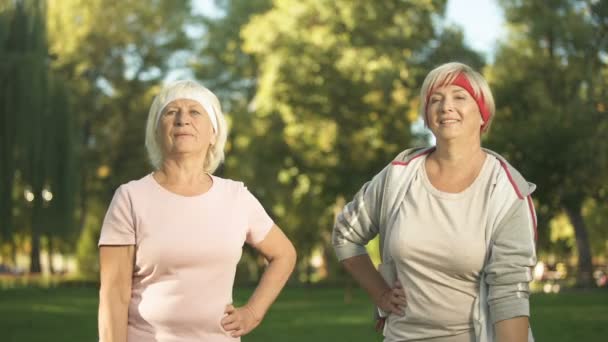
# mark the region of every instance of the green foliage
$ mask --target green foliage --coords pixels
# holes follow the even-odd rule
[[[602,202],[591,199],[586,201],[582,209],[586,225],[589,231],[591,250],[593,256],[603,257],[604,261],[608,259],[608,202]]]
[[[5,240],[14,232],[11,212],[31,213],[33,252],[38,250],[38,234],[46,235],[61,248],[73,246],[79,234],[73,227],[83,228],[92,201],[107,202],[118,184],[141,177],[149,171],[143,147],[145,119],[153,94],[170,69],[179,66],[177,55],[191,43],[184,29],[192,17],[189,0],[148,2],[124,1],[119,2],[70,0],[49,2],[28,0],[14,2],[0,12],[0,50],[3,61],[0,71],[1,120],[2,124],[0,181],[3,189],[21,187],[18,198],[11,198],[12,191],[0,191],[0,229]],[[22,197],[24,187],[30,187],[35,196],[31,210],[26,207]],[[42,188],[53,191],[53,200],[47,203],[40,200]]]
[[[58,56],[52,66],[68,78],[80,136],[82,177],[81,182],[84,188],[81,197],[93,196],[107,201],[118,185],[129,180],[140,178],[150,170],[144,150],[144,127],[149,107],[161,81],[166,77],[169,70],[180,66],[178,54],[190,48],[191,41],[185,30],[192,18],[190,2],[186,0],[173,1],[165,0],[152,2],[130,1],[110,2],[99,0],[89,1],[75,0],[53,1],[49,6],[50,51]],[[80,198],[82,214],[86,214],[88,198]],[[102,172],[98,175],[99,167],[109,167],[109,175]]]
[[[332,223],[337,210],[399,151],[421,141],[410,133],[410,124],[417,119],[418,90],[425,74],[438,64],[458,59],[478,69],[484,68],[483,58],[465,46],[460,28],[442,26],[446,0],[384,1],[346,0],[216,0],[220,16],[197,17],[192,14],[189,0],[132,1],[76,0],[48,1],[21,0],[0,3],[0,190],[0,195],[0,238],[5,246],[15,240],[24,245],[31,234],[46,236],[55,249],[77,253],[83,271],[94,275],[97,265],[97,237],[102,216],[116,186],[150,172],[144,149],[144,124],[152,98],[172,69],[188,68],[220,97],[232,130],[227,146],[227,160],[218,175],[243,180],[297,245],[305,280],[311,280],[309,257],[313,251],[325,257],[330,277],[340,274],[329,246]],[[605,252],[605,202],[608,195],[607,90],[607,5],[605,1],[502,1],[511,33],[498,52],[494,66],[485,69],[496,95],[499,112],[487,145],[503,153],[538,186],[541,248],[548,252],[563,249],[565,253],[590,247],[595,256]],[[590,244],[577,235],[576,245],[565,244],[552,249],[546,223],[562,211],[587,227],[575,231],[589,233]],[[27,206],[22,194],[27,187],[37,194],[46,187],[54,193],[52,202],[35,201]],[[247,266],[240,271],[245,282],[256,278],[257,259],[246,249]],[[202,28],[200,36],[191,32]]]
[[[605,138],[608,134],[608,120],[605,114],[608,66],[606,56],[608,45],[608,9],[605,2],[595,2],[566,0],[549,2],[541,1],[504,1],[502,3],[510,28],[509,39],[501,46],[490,75],[498,100],[498,114],[488,143],[496,149],[507,154],[508,158],[518,166],[529,179],[538,185],[537,197],[540,203],[540,222],[545,223],[562,209],[567,213],[575,228],[579,257],[579,267],[585,279],[579,279],[584,283],[590,284],[591,261],[587,233],[581,214],[582,203],[589,197],[605,202],[608,191],[608,144]],[[547,246],[547,234],[541,231],[541,245]]]
[[[556,1],[550,6],[540,1],[517,2],[501,1],[506,9],[507,18],[512,24],[512,33],[509,40],[500,48],[491,76],[499,101],[499,112],[490,142],[508,151],[512,160],[522,166],[526,174],[539,184],[538,194],[549,211],[563,208],[563,201],[576,203],[580,206],[587,196],[602,198],[607,195],[606,176],[608,172],[608,145],[602,137],[606,136],[608,128],[604,106],[608,68],[604,55],[608,46],[608,12],[594,13],[595,8],[581,1]],[[516,146],[526,151],[516,150]],[[594,16],[603,16],[596,20]]]
[[[78,270],[80,275],[86,278],[93,279],[99,279],[99,263],[97,242],[99,241],[99,236],[101,221],[94,216],[96,215],[91,215],[85,222],[87,222],[81,232],[81,233],[77,243],[76,254],[78,265]]]
[[[39,272],[39,235],[44,234],[64,238],[73,233],[74,183],[75,175],[74,160],[72,115],[64,81],[54,73],[49,66],[52,56],[48,55],[45,7],[45,1],[18,1],[2,9],[0,16],[0,49],[4,58],[0,72],[0,93],[1,101],[0,116],[2,133],[0,175],[3,189],[9,190],[0,192],[0,240],[12,241],[12,234],[16,233],[14,213],[27,202],[20,195],[14,196],[15,187],[28,190],[35,196],[30,199],[32,210],[20,210],[31,215],[32,272]],[[43,192],[47,192],[47,197],[43,199]]]
[[[203,44],[200,48],[199,58],[195,60],[192,66],[196,73],[198,78],[221,99],[224,105],[224,111],[233,114],[240,111],[246,111],[247,104],[250,100],[255,89],[255,80],[257,76],[257,65],[253,56],[244,52],[242,48],[243,44],[243,39],[241,35],[241,28],[248,23],[251,17],[266,11],[271,7],[272,0],[220,0],[215,2],[222,16],[216,17],[204,17],[200,19],[205,31],[202,38]],[[233,121],[233,125],[239,124]]]
[[[232,131],[227,160],[223,171],[227,176],[245,180],[296,244],[302,259],[300,267],[304,270],[310,269],[307,258],[318,245],[327,248],[337,203],[350,196],[411,142],[410,123],[416,119],[418,86],[431,66],[451,59],[463,59],[474,64],[481,64],[480,57],[464,46],[461,33],[452,27],[441,31],[434,20],[445,11],[445,1],[307,1],[229,1],[219,3],[225,15],[217,19],[206,19],[207,43],[198,73],[212,89],[222,96],[232,123]]]
[[[111,3],[100,0],[86,1],[78,0],[50,1],[48,11],[49,49],[55,57],[51,66],[65,77],[75,118],[72,123],[79,138],[75,141],[79,153],[78,166],[82,173],[76,178],[79,184],[78,205],[79,233],[71,236],[72,241],[78,240],[77,254],[82,272],[92,274],[97,273],[97,243],[99,227],[105,208],[117,186],[130,180],[140,178],[150,171],[144,149],[144,128],[148,110],[159,84],[171,68],[180,66],[174,57],[189,46],[190,42],[184,28],[191,18],[189,0],[152,2],[126,1]],[[97,203],[103,203],[104,209],[98,209]]]

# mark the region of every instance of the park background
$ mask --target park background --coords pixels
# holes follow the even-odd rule
[[[405,148],[433,143],[417,116],[419,87],[428,70],[447,61],[462,61],[481,71],[491,84],[497,103],[496,120],[482,144],[504,155],[539,189],[533,194],[538,216],[538,266],[534,273],[531,320],[538,341],[605,341],[608,337],[608,63],[608,0],[501,0],[497,1],[437,0],[194,0],[117,1],[103,0],[0,0],[0,341],[83,341],[96,339],[96,314],[98,277],[97,240],[104,213],[117,186],[151,172],[144,149],[144,125],[151,101],[164,82],[194,77],[218,95],[230,125],[225,162],[216,175],[244,181],[294,243],[299,253],[298,265],[286,289],[259,329],[244,341],[306,340],[333,341],[380,341],[372,329],[370,302],[338,265],[331,248],[331,230],[336,213],[362,185]],[[247,247],[237,272],[235,298],[242,302],[263,271],[264,261]],[[377,261],[377,242],[368,247]]]

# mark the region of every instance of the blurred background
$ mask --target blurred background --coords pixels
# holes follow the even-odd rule
[[[214,91],[220,99],[231,129],[226,149],[227,159],[216,175],[244,181],[298,248],[300,261],[286,291],[269,315],[275,321],[253,333],[251,341],[269,340],[286,326],[299,327],[306,339],[343,340],[346,328],[355,340],[380,340],[371,330],[371,305],[338,264],[331,248],[331,231],[335,215],[362,185],[404,148],[433,144],[418,115],[418,94],[424,76],[435,66],[450,61],[462,61],[482,72],[490,84],[497,102],[497,116],[483,144],[503,155],[539,188],[534,195],[538,217],[538,260],[532,289],[541,293],[532,303],[539,336],[552,341],[605,341],[608,333],[608,1],[600,0],[198,0],[111,1],[107,0],[0,0],[0,336],[3,341],[47,341],[50,335],[69,342],[96,338],[97,239],[105,211],[117,186],[152,172],[144,149],[144,128],[149,106],[163,83],[192,77]],[[263,271],[264,261],[246,247],[237,273],[235,297],[244,299]],[[377,261],[377,242],[370,243],[369,250]],[[336,329],[337,339],[326,329]]]

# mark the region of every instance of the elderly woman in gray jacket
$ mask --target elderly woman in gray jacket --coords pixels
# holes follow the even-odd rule
[[[344,266],[367,292],[378,307],[386,342],[406,341],[447,342],[524,342],[533,340],[529,326],[529,283],[531,279],[531,269],[535,264],[536,217],[530,195],[536,186],[528,182],[500,155],[481,147],[481,135],[487,131],[495,111],[493,96],[484,77],[462,63],[446,63],[428,73],[421,90],[420,110],[427,126],[436,137],[436,147],[405,150],[361,189],[338,217],[333,234],[333,243],[338,257]],[[379,233],[383,264],[376,271],[364,246]]]

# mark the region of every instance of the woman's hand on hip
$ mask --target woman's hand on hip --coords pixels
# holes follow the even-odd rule
[[[258,326],[261,321],[261,317],[258,316],[252,308],[246,305],[238,308],[235,307],[231,304],[226,306],[225,312],[225,317],[222,319],[221,324],[224,330],[228,332],[233,337],[237,337],[244,336]]]
[[[376,304],[379,308],[388,313],[393,313],[402,316],[406,315],[404,309],[407,305],[406,297],[405,292],[400,282],[396,281],[393,288],[390,288],[381,293],[380,297],[376,300]]]

